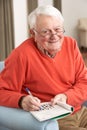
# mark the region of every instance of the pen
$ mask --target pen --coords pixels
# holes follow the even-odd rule
[[[26,92],[30,95],[33,96],[29,89],[30,88],[25,88]],[[40,110],[42,110],[42,106],[40,106]]]
[[[27,88],[25,88],[26,92],[30,95],[33,96],[29,89]]]

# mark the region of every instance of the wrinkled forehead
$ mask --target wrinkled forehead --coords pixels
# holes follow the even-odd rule
[[[52,26],[56,27],[57,26],[63,26],[63,22],[59,17],[55,16],[45,15],[41,14],[37,16],[36,21],[36,28],[48,28]]]

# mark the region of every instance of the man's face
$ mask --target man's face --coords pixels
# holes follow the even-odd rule
[[[33,31],[34,31],[34,38],[37,44],[38,44],[48,51],[50,52],[54,51],[53,52],[57,51],[56,52],[60,50],[62,45],[63,35],[64,37],[63,33],[64,31],[63,27],[63,23],[56,17],[49,16],[43,15],[39,15],[37,18],[36,22],[36,26]]]

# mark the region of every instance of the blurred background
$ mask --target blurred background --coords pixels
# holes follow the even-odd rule
[[[87,0],[0,0],[0,60],[4,60],[11,52],[12,50],[18,46],[25,40],[29,37],[29,31],[27,17],[30,12],[38,6],[43,5],[52,5],[59,9],[62,13],[63,16],[65,20],[64,24],[65,28],[65,35],[71,36],[72,37],[76,39],[79,47],[81,50],[83,57],[85,60],[86,62],[87,57],[87,53],[86,55],[87,49],[85,45],[84,47],[84,43],[81,43],[80,34],[79,24],[79,20],[83,18],[87,18]],[[87,39],[87,35],[85,36]],[[85,38],[83,39],[87,40]],[[86,43],[85,44],[86,46]]]

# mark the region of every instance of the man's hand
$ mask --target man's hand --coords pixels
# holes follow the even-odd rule
[[[57,104],[59,100],[60,101],[66,103],[67,99],[67,96],[64,94],[59,94],[57,95],[52,99],[51,100],[52,105]]]
[[[40,108],[40,100],[36,97],[29,95],[27,96],[25,96],[22,101],[21,104],[22,108],[26,111],[30,111],[39,110]]]

